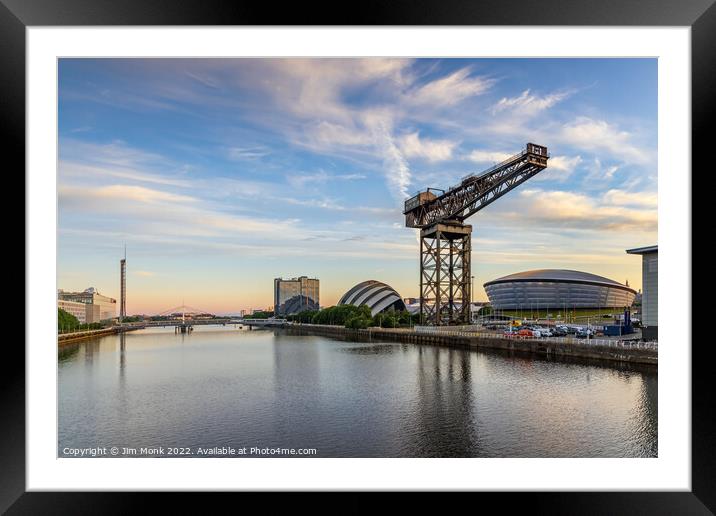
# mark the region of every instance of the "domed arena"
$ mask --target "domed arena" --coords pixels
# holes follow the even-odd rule
[[[542,269],[516,273],[487,282],[484,287],[493,308],[500,310],[512,310],[532,308],[566,308],[621,308],[631,306],[636,295],[636,291],[627,286],[610,279],[589,273],[570,270]]]
[[[406,306],[402,298],[393,288],[386,284],[375,280],[369,280],[360,283],[347,291],[341,298],[338,303],[340,305],[368,306],[371,310],[372,316],[392,308],[398,311],[406,310]]]

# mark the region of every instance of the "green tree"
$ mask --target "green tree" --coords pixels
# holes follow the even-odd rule
[[[352,316],[346,321],[345,326],[346,328],[355,329],[364,329],[368,328],[371,324],[372,320],[366,317],[362,314],[357,314]]]
[[[75,316],[60,308],[58,308],[58,331],[61,332],[73,331],[80,327],[79,320]]]

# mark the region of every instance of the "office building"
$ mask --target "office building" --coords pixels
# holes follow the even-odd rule
[[[58,301],[71,301],[91,306],[86,308],[86,323],[99,322],[103,320],[112,319],[116,317],[116,300],[100,294],[93,286],[81,292],[65,292],[61,290],[58,293]]]
[[[641,311],[640,318],[642,326],[642,334],[644,339],[649,340],[656,340],[658,337],[658,245],[644,247],[625,250],[629,254],[642,255],[642,290]]]
[[[274,278],[274,314],[277,316],[282,316],[294,314],[306,310],[319,310],[319,280],[315,278],[309,278],[305,276],[290,279]]]
[[[58,308],[72,315],[77,318],[80,324],[86,323],[87,319],[87,304],[79,302],[60,299],[58,299]]]

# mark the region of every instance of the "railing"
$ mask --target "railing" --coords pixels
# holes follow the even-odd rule
[[[612,339],[586,338],[562,337],[536,337],[524,335],[508,335],[501,333],[494,333],[483,331],[479,331],[469,330],[473,327],[441,327],[415,326],[416,333],[425,334],[474,338],[476,337],[487,338],[515,340],[529,340],[538,342],[563,344],[585,346],[599,346],[612,348],[629,349],[649,350],[658,351],[658,341],[647,341]]]
[[[478,325],[446,326],[423,326],[415,325],[414,330],[419,333],[444,333],[453,331],[464,332],[478,332],[482,327]]]

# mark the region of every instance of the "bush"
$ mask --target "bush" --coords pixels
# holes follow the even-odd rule
[[[351,329],[367,329],[371,324],[372,320],[362,315],[354,315],[345,322],[345,327]]]
[[[347,321],[352,318],[358,316],[362,317],[366,319],[370,319],[370,308],[366,306],[357,307],[352,305],[339,305],[323,309],[314,314],[311,320],[312,324],[335,325],[346,325]]]

